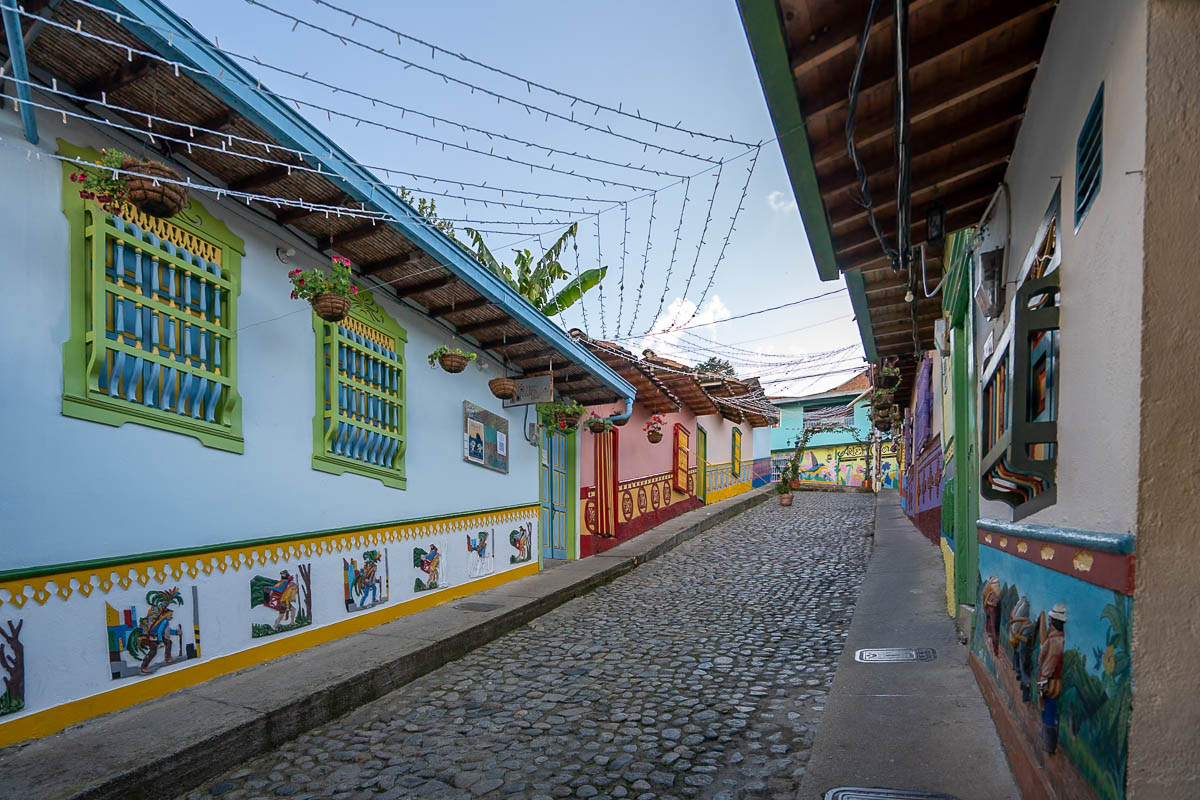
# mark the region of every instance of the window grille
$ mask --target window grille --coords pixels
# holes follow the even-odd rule
[[[403,350],[406,339],[406,332],[378,306],[369,292],[360,292],[350,315],[339,323],[330,323],[313,314],[317,365],[317,413],[314,419],[314,469],[339,474],[351,472],[379,479],[387,486],[405,488],[404,460],[406,440],[405,367]]]
[[[63,414],[114,425],[130,422],[192,435],[208,446],[242,453],[241,404],[237,389],[236,309],[242,243],[194,201],[180,215],[169,220],[150,217],[126,205],[117,215],[106,213],[96,202],[79,199],[77,187],[64,179],[64,211],[71,226],[71,281],[72,335],[64,350]]]
[[[1076,178],[1074,203],[1075,215],[1075,229],[1078,230],[1086,214],[1099,192],[1101,183],[1103,158],[1103,123],[1104,87],[1102,83],[1085,120],[1077,141],[1076,160]]]

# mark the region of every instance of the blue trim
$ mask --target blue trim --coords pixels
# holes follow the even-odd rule
[[[865,283],[860,270],[855,269],[844,273],[845,282],[850,296],[851,303],[859,329],[865,357],[867,361],[872,363],[877,362],[879,357],[876,347],[870,312],[866,295]]]
[[[208,43],[201,34],[157,0],[98,0],[100,4],[122,13],[121,24],[159,54],[210,74],[190,76],[239,113],[286,146],[309,153],[330,179],[341,179],[344,190],[367,207],[395,218],[391,225],[471,287],[535,333],[569,361],[587,371],[609,388],[631,402],[636,395],[635,388],[541,313],[498,276],[486,269],[461,245],[432,226],[393,193],[376,189],[374,176],[345,151],[277,97],[255,89],[261,83],[238,64]],[[154,28],[147,28],[133,20],[139,20]],[[163,31],[176,33],[170,39]]]
[[[26,138],[33,145],[38,144],[39,140],[34,109],[31,103],[30,80],[20,19],[16,9],[16,0],[0,0],[0,13],[2,13],[8,49],[10,54],[17,95],[21,106],[20,110]]]
[[[1100,532],[1026,523],[1017,523],[986,519],[978,519],[977,524],[978,528],[991,532],[1031,539],[1074,546],[1097,551],[1120,554],[1130,554],[1134,552],[1135,544],[1135,536],[1130,533],[1118,533]]]

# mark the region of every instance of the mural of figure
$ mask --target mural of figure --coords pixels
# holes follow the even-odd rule
[[[24,645],[19,641],[24,622],[22,618],[15,623],[11,619],[7,621],[8,630],[0,629],[0,666],[5,670],[4,685],[4,693],[0,697],[0,716],[19,711],[24,707]]]
[[[1042,642],[1039,663],[1038,689],[1042,699],[1042,732],[1043,746],[1047,753],[1053,754],[1057,751],[1058,733],[1058,704],[1062,691],[1062,680],[1064,645],[1064,630],[1067,617],[1065,605],[1057,602],[1048,615],[1049,625]]]
[[[1009,643],[1013,650],[1013,667],[1021,687],[1022,699],[1026,702],[1032,702],[1031,684],[1032,662],[1036,631],[1036,624],[1030,617],[1030,604],[1027,596],[1022,596],[1013,610],[1009,627]]]
[[[991,576],[986,582],[982,592],[982,602],[985,614],[985,632],[988,638],[993,655],[998,655],[999,649],[1000,615],[1001,585],[998,576]]]
[[[441,556],[437,546],[431,544],[428,551],[418,547],[414,548],[413,555],[413,566],[425,573],[428,578],[424,581],[419,577],[414,580],[414,591],[420,592],[439,588],[439,574],[441,563]]]
[[[281,569],[277,580],[261,575],[250,578],[250,606],[252,610],[260,606],[276,613],[272,623],[251,621],[251,637],[258,638],[296,629],[311,624],[312,614],[310,564],[301,564],[297,567],[299,577],[287,568]]]
[[[476,538],[472,538],[470,534],[466,534],[466,540],[468,556],[468,577],[477,577],[492,574],[494,562],[492,555],[492,550],[489,543],[489,531],[480,531]]]
[[[154,589],[142,595],[147,606],[146,614],[140,615],[134,603],[119,609],[106,602],[106,624],[111,675],[113,679],[122,679],[130,676],[151,674],[160,667],[200,656],[200,633],[196,586],[191,588],[191,605],[192,617],[190,631],[184,621],[175,619],[176,613],[185,606],[184,592],[177,587]]]
[[[363,563],[361,569],[354,558],[348,561],[343,558],[344,584],[344,598],[347,611],[360,611],[388,601],[388,583],[387,554],[386,550],[369,550],[362,553]]]
[[[529,561],[532,555],[531,544],[531,527],[523,524],[516,530],[511,531],[509,537],[510,543],[517,551],[516,555],[510,555],[510,563],[520,563]]]

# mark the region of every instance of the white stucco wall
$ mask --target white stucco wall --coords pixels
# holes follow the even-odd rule
[[[1132,531],[1135,526],[1137,473],[1144,191],[1141,171],[1145,158],[1146,9],[1144,0],[1063,0],[1057,10],[1006,177],[1013,198],[1005,298],[1011,304],[1017,279],[1055,189],[1061,184],[1061,315],[1058,432],[1057,503],[1026,518],[1030,522],[1118,532]],[[1101,82],[1104,86],[1103,173],[1100,191],[1079,228],[1075,232],[1074,203],[1076,141]],[[990,334],[998,345],[1010,318],[1008,311],[989,324],[974,306],[977,353],[982,375],[990,361],[983,358],[982,347]],[[1007,207],[1001,197],[981,251],[1005,245]],[[1012,519],[1007,505],[980,498],[980,517]]]
[[[407,330],[407,490],[390,489],[374,479],[351,474],[335,476],[311,469],[314,398],[313,330],[308,306],[288,298],[287,266],[276,257],[277,246],[295,247],[294,266],[326,265],[327,259],[253,210],[199,194],[198,199],[245,241],[237,343],[245,452],[242,456],[206,447],[191,437],[131,424],[115,427],[62,416],[62,345],[69,338],[67,222],[61,211],[61,164],[52,158],[27,157],[18,117],[7,110],[0,116],[0,137],[22,149],[0,148],[0,233],[5,244],[1,264],[12,294],[0,321],[0,364],[7,382],[0,394],[0,414],[10,422],[0,463],[0,570],[211,544],[538,502],[538,451],[523,440],[523,410],[505,411],[486,385],[500,370],[482,356],[459,376],[428,367],[425,355],[450,338],[446,330],[375,293],[382,306]],[[509,474],[503,474],[463,461],[463,400],[509,418]],[[77,145],[130,147],[93,130],[42,116],[40,152],[55,152],[59,136]]]

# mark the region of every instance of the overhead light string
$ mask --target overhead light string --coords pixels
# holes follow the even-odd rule
[[[681,313],[695,275],[702,249],[704,245],[708,229],[711,223],[714,205],[717,195],[723,171],[723,165],[718,167],[704,222],[696,249],[695,257],[676,311],[667,329],[674,327]]]
[[[653,224],[656,218],[655,212],[657,193],[653,193],[651,197],[651,204],[647,229],[647,236],[644,251],[643,264],[640,275],[638,289],[635,301],[635,307],[626,333],[631,334],[636,323],[645,286],[645,279],[649,256],[652,246],[652,240]]]

